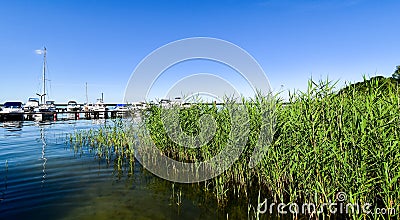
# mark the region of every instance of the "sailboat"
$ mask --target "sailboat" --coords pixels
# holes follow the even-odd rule
[[[93,111],[96,112],[97,112],[99,118],[106,118],[106,111],[108,110],[105,104],[104,103],[103,98],[99,98],[94,106]]]
[[[36,114],[33,115],[34,120],[37,121],[42,121],[53,120],[54,116],[56,112],[54,101],[46,101],[46,75],[47,55],[47,50],[45,46],[43,50],[37,50],[36,52],[39,54],[43,54],[43,72],[42,79],[43,89],[42,94],[37,93],[37,94],[40,98],[41,104],[33,110]]]

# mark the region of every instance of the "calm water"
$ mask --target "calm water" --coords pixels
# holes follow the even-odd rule
[[[75,130],[86,129],[97,127],[104,123],[113,123],[109,121],[65,121],[45,124],[40,124],[32,122],[16,123],[0,123],[0,219],[112,219],[205,219],[226,218],[229,211],[229,218],[247,218],[247,206],[238,206],[228,211],[219,208],[213,196],[200,191],[201,187],[195,187],[187,185],[176,185],[153,176],[142,169],[139,164],[135,164],[133,175],[129,175],[125,172],[121,174],[114,170],[114,164],[98,158],[87,149],[77,153],[68,145],[66,136]]]

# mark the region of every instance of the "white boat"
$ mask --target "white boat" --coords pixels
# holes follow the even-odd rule
[[[97,114],[99,118],[105,118],[107,109],[105,104],[104,103],[102,99],[98,99],[98,100],[94,106],[93,107],[93,111]]]
[[[46,101],[45,107],[48,108],[49,111],[56,112],[56,108],[55,101]]]
[[[133,105],[135,108],[135,110],[139,110],[137,111],[143,110],[147,108],[147,104],[144,102],[135,102],[137,103],[133,103]]]
[[[78,105],[76,101],[69,101],[67,104],[66,110],[68,113],[67,115],[68,119],[78,119],[79,117],[79,113],[77,113],[81,111],[81,109],[80,105]]]
[[[128,106],[127,104],[117,104],[112,111],[114,111],[117,118],[118,117],[125,117],[129,116],[130,111],[131,111]]]
[[[93,110],[93,108],[94,104],[90,103],[85,103],[82,108],[81,110],[84,112],[85,118],[89,119],[91,115],[91,113]]]
[[[40,102],[39,99],[40,98],[29,98],[27,102],[24,106],[24,111],[27,112],[32,112],[35,108],[39,107]]]
[[[95,110],[94,109],[94,104],[92,103],[86,103],[85,105],[84,103],[83,110],[83,111],[88,112]]]
[[[191,103],[185,102],[184,103],[183,102],[181,106],[183,107],[181,108],[190,108],[191,107]]]
[[[161,106],[163,108],[169,108],[171,105],[171,100],[167,99],[161,99],[159,102],[159,106]]]
[[[174,100],[171,101],[171,104],[174,106],[182,106],[184,102],[184,100],[180,97],[175,97]]]
[[[25,104],[23,110],[24,108],[25,116],[25,120],[33,120],[33,114],[36,107],[37,109],[40,105],[40,103],[39,98],[29,98],[27,103]]]
[[[76,101],[69,101],[67,104],[67,112],[76,112],[81,110],[80,104],[79,106]]]
[[[5,102],[0,112],[3,121],[22,121],[24,118],[24,111],[22,106],[22,102],[17,101],[15,102]]]

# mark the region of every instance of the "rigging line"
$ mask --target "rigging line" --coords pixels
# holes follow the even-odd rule
[[[50,82],[48,83],[46,83],[46,90],[48,91],[46,95],[47,95],[49,99],[52,99],[52,95],[51,97],[52,92],[51,79],[51,72],[48,66],[49,66],[47,60],[46,61],[45,65],[46,71],[46,76],[47,74],[46,81]],[[47,57],[46,59],[48,59]]]
[[[50,82],[49,81],[50,91],[49,89],[51,95],[52,93],[52,87],[51,80],[49,80]]]
[[[43,66],[41,64],[39,70],[41,71],[37,71],[41,74],[38,74],[36,72],[35,76],[36,75],[35,79],[36,77],[36,93],[40,94],[42,93],[41,89],[42,91],[42,73],[41,73],[42,71]]]

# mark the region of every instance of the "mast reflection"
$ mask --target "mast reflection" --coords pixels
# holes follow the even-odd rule
[[[41,187],[43,188],[43,187],[45,183],[47,173],[46,172],[46,167],[47,157],[46,159],[45,154],[47,143],[46,145],[45,129],[44,127],[40,127],[40,134],[42,145],[42,155],[41,159],[43,162],[42,168],[43,166],[42,173],[43,171],[42,179],[41,183],[42,183]]]

